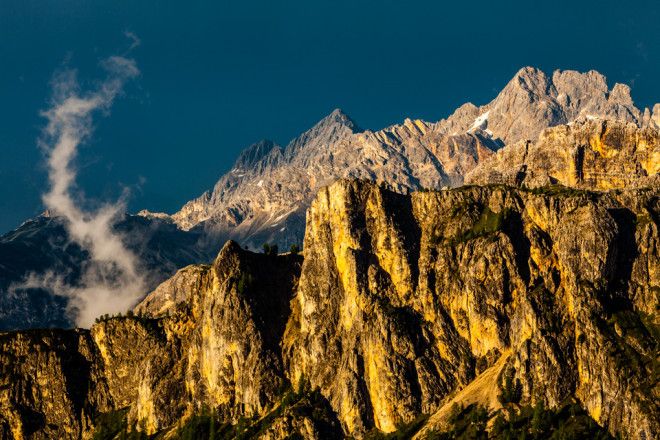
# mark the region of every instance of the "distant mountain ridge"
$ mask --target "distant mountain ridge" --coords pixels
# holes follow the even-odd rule
[[[599,118],[614,120],[642,127],[660,125],[660,105],[642,111],[635,107],[628,86],[617,83],[610,89],[604,76],[593,70],[586,73],[557,70],[550,76],[535,67],[522,68],[492,101],[480,107],[467,103],[458,108],[452,115],[435,123],[409,119],[378,131],[363,130],[339,108],[284,147],[267,140],[260,141],[243,151],[230,171],[221,177],[213,188],[187,203],[169,218],[184,230],[200,230],[218,248],[228,239],[233,239],[244,245],[254,249],[266,242],[276,243],[282,248],[302,241],[306,209],[318,189],[340,178],[360,178],[376,182],[402,193],[424,188],[454,187],[464,183],[466,175],[504,146],[527,140],[535,141],[544,129],[579,120]],[[142,211],[145,216],[162,215]]]

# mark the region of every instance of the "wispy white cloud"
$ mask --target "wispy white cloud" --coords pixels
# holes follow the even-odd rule
[[[134,60],[120,56],[111,56],[100,63],[107,75],[93,91],[82,91],[78,82],[75,70],[65,70],[55,76],[52,83],[53,94],[50,108],[42,112],[48,123],[39,142],[46,158],[50,188],[43,196],[44,203],[51,214],[62,218],[70,238],[88,252],[90,258],[82,266],[80,281],[74,285],[67,284],[63,275],[50,272],[42,274],[30,274],[17,288],[43,288],[68,298],[68,310],[78,326],[87,327],[101,314],[122,312],[133,306],[144,292],[145,282],[139,270],[139,260],[125,245],[123,237],[113,227],[125,210],[126,193],[117,202],[104,204],[93,210],[85,208],[88,204],[82,195],[75,194],[77,171],[74,163],[79,147],[91,136],[93,116],[98,113],[107,113],[116,97],[120,95],[126,82],[140,74]]]
[[[128,52],[129,52],[138,47],[141,45],[141,39],[134,33],[131,31],[127,30],[123,32],[126,38],[127,37],[131,42],[130,47],[129,45]]]

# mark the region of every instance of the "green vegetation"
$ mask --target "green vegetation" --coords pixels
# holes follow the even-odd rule
[[[488,439],[486,428],[489,417],[487,410],[475,404],[464,407],[454,404],[451,409],[451,413],[447,422],[450,428],[444,432],[430,432],[427,438],[431,440],[460,439]]]
[[[609,347],[610,353],[614,358],[617,369],[626,371],[631,375],[637,375],[642,382],[642,390],[654,390],[660,380],[660,363],[657,356],[659,345],[660,328],[655,324],[652,316],[626,309],[613,312],[605,323],[614,331],[612,341]],[[641,352],[634,347],[642,348]],[[652,354],[647,355],[642,353]]]
[[[449,217],[461,223],[468,223],[471,219],[474,223],[466,230],[457,233],[453,236],[443,236],[442,227],[432,233],[431,243],[435,245],[443,243],[454,245],[461,243],[480,237],[487,236],[495,232],[503,230],[506,222],[510,220],[512,213],[511,209],[506,208],[499,212],[494,212],[487,206],[484,207],[477,203],[472,202],[452,207],[449,213]]]
[[[220,423],[216,415],[205,410],[202,414],[195,415],[187,420],[184,426],[178,429],[175,438],[183,440],[204,439],[226,439],[233,438],[234,430],[232,425],[225,423]]]
[[[109,321],[113,319],[123,318],[124,317],[134,319],[141,319],[144,317],[140,314],[135,314],[131,309],[124,315],[120,312],[111,315],[107,314],[102,315],[95,318],[95,323],[105,322]]]
[[[502,390],[501,388],[501,393],[498,397],[500,401],[503,405],[509,403],[518,403],[522,396],[522,386],[519,379],[515,378],[515,369],[509,369],[504,375],[504,382]]]
[[[243,440],[258,438],[271,426],[275,420],[287,411],[291,414],[303,417],[307,417],[325,424],[332,424],[325,406],[325,401],[318,390],[310,392],[288,390],[284,393],[280,402],[276,407],[263,417],[242,418],[234,425],[222,422],[220,418],[212,412],[206,411],[201,414],[189,418],[184,425],[177,430],[175,438],[183,440],[201,439],[226,440],[232,439]],[[290,433],[288,438],[293,439],[302,438],[298,433]]]
[[[528,190],[531,194],[552,196],[567,197],[588,196],[591,200],[595,200],[598,196],[596,192],[580,189],[569,187],[559,184],[553,184],[540,187],[533,188]]]
[[[458,243],[468,241],[479,237],[486,236],[495,232],[502,230],[503,226],[510,216],[510,210],[505,209],[497,213],[493,212],[489,207],[485,207],[482,211],[478,219],[471,228],[454,238],[451,242]]]
[[[200,439],[217,440],[226,440],[233,439],[244,440],[257,438],[271,426],[275,419],[288,410],[293,414],[331,423],[328,419],[328,414],[325,410],[325,402],[319,391],[307,392],[294,392],[290,390],[284,393],[280,402],[275,408],[263,417],[242,418],[235,424],[223,422],[221,417],[214,411],[207,409],[187,419],[185,423],[177,429],[173,438],[184,440],[196,440]],[[96,429],[93,435],[93,440],[136,440],[151,439],[156,440],[165,437],[165,432],[159,433],[149,436],[134,429],[129,429],[127,418],[128,409],[122,409],[114,412],[99,414],[96,419]],[[289,438],[293,439],[302,437],[292,432]]]
[[[129,430],[127,419],[128,408],[123,409],[107,413],[98,414],[96,418],[96,428],[92,438],[94,440],[141,440],[150,438],[145,434],[133,429]]]
[[[488,421],[494,416],[488,414],[487,410],[474,404],[464,407],[455,405],[448,420],[449,429],[444,432],[431,432],[427,438],[431,440],[468,439],[484,439],[507,440],[520,439],[533,440],[540,439],[565,440],[590,439],[612,439],[609,433],[598,425],[577,403],[567,404],[556,410],[547,410],[541,402],[534,406],[523,406],[517,413],[512,411],[507,418],[502,410],[496,414],[491,429],[487,431]]]
[[[296,255],[299,254],[300,250],[300,247],[296,244],[292,244],[290,247],[290,252],[292,255]]]
[[[519,412],[506,419],[502,414],[498,415],[494,422],[490,437],[496,439],[517,439],[522,438],[531,440],[538,439],[560,440],[587,439],[611,439],[610,434],[596,423],[584,410],[578,403],[567,404],[556,410],[547,410],[541,402],[533,407],[529,406],[522,407]]]
[[[240,295],[241,294],[242,294],[253,285],[253,278],[251,274],[247,272],[243,271],[241,274],[237,284],[237,289]]]
[[[277,256],[279,251],[277,245],[275,244],[264,243],[262,246],[264,254],[272,256]]]
[[[468,439],[482,439],[509,440],[516,439],[537,440],[612,439],[608,432],[597,424],[578,403],[569,402],[554,410],[547,409],[541,401],[535,405],[519,407],[507,405],[506,409],[491,414],[484,408],[475,404],[467,406],[453,405],[447,421],[447,429],[442,432],[435,431],[429,432],[427,438],[431,440]],[[244,440],[257,438],[268,430],[276,419],[284,414],[309,418],[338,430],[338,424],[334,425],[330,409],[318,390],[311,392],[294,392],[290,390],[283,394],[280,404],[263,417],[243,418],[233,425],[222,421],[215,412],[207,410],[190,418],[169,437],[184,440],[200,439],[219,440],[240,439]],[[149,436],[133,429],[129,430],[126,422],[127,408],[118,411],[98,415],[96,419],[97,428],[92,438],[96,440],[136,440],[164,438],[165,432]],[[428,419],[428,415],[421,415],[410,423],[400,426],[396,432],[384,433],[374,429],[366,434],[365,440],[402,440],[412,438],[424,425]],[[296,432],[288,434],[290,439],[303,438]]]

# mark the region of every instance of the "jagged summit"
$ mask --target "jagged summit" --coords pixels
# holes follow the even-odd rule
[[[340,108],[336,108],[327,116],[322,119],[316,126],[327,125],[332,125],[337,124],[345,126],[351,129],[356,132],[361,131],[361,130],[355,121],[346,113]]]
[[[340,108],[337,108],[317,122],[313,127],[306,131],[303,135],[307,133],[320,133],[335,130],[347,129],[351,132],[356,133],[362,131],[362,130],[354,120]],[[291,142],[295,142],[295,140]]]
[[[327,116],[322,119],[311,128],[290,142],[286,148],[284,154],[287,160],[291,160],[303,150],[307,150],[320,147],[328,148],[332,144],[361,131],[355,122],[345,113],[340,109],[335,109]]]
[[[469,131],[477,125],[483,130],[489,132],[493,138],[502,140],[506,145],[523,140],[535,140],[544,128],[569,123],[579,118],[591,117],[631,122],[639,126],[647,125],[651,119],[650,114],[644,119],[641,111],[635,107],[628,86],[621,84],[615,84],[612,89],[608,88],[606,77],[594,70],[583,73],[572,70],[556,70],[550,77],[541,70],[533,67],[524,67],[518,71],[502,90],[491,102],[479,107],[469,104],[462,106],[448,118],[439,122],[438,129],[445,133],[459,133]]]
[[[528,66],[520,69],[509,82],[504,89],[504,91],[511,87],[518,87],[531,92],[535,92],[539,94],[546,94],[551,93],[551,84],[548,78],[544,72],[537,68]]]
[[[386,184],[397,191],[404,192],[421,188],[436,188],[461,185],[467,173],[504,146],[526,141],[534,141],[547,128],[586,119],[612,119],[639,126],[659,123],[660,110],[641,112],[634,106],[629,87],[617,83],[609,90],[605,76],[593,70],[583,73],[572,70],[556,70],[550,75],[535,67],[522,67],[490,103],[479,106],[466,102],[450,116],[436,123],[409,119],[378,131],[364,130],[341,109],[336,109],[282,148],[269,141],[262,141],[247,148],[239,157],[234,168],[219,180],[213,190],[188,203],[171,218],[181,227],[187,229],[199,226],[217,238],[219,247],[228,237],[257,248],[265,241],[274,241],[285,247],[302,239],[305,211],[315,191],[339,178],[361,178]]]

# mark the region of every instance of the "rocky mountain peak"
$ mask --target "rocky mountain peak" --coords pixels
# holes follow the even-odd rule
[[[327,116],[322,119],[311,128],[292,141],[286,148],[285,153],[285,157],[289,160],[298,155],[303,148],[306,150],[315,149],[314,147],[320,147],[324,149],[328,146],[361,131],[355,122],[345,113],[340,109],[335,109]]]
[[[573,70],[555,70],[552,77],[552,81],[558,91],[558,94],[564,94],[572,96],[579,95],[585,97],[593,96],[595,94],[607,94],[608,90],[607,81],[605,76],[595,70],[591,70],[585,73],[581,73]]]
[[[351,129],[356,132],[361,130],[352,118],[341,109],[340,108],[336,108],[327,116],[317,123],[315,127],[331,125],[339,125],[347,127]]]
[[[518,71],[492,102],[477,108],[470,104],[460,107],[451,117],[438,123],[438,129],[445,133],[471,132],[476,126],[489,133],[493,138],[502,140],[505,145],[524,140],[534,140],[546,128],[568,123],[579,118],[599,118],[619,120],[635,123],[639,126],[643,125],[642,114],[634,105],[628,85],[617,84],[610,90],[604,75],[592,70],[585,73],[569,70],[556,70],[550,77],[536,67],[524,67]]]
[[[626,104],[632,106],[633,102],[631,95],[631,88],[627,85],[619,83],[616,83],[612,89],[609,96],[609,100],[614,101],[618,103]]]
[[[528,66],[520,69],[514,76],[501,93],[502,94],[509,92],[513,89],[520,90],[530,93],[534,93],[540,95],[549,94],[549,90],[551,86],[551,82],[544,72],[537,68]]]

